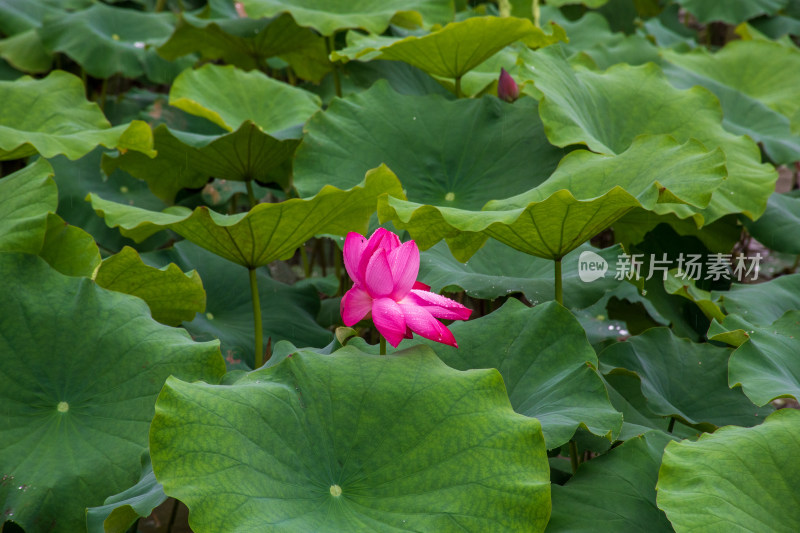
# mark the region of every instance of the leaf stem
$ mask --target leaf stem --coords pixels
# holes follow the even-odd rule
[[[331,63],[333,70],[333,77],[336,96],[340,98],[342,97],[342,93],[340,76],[338,67],[337,62],[331,61],[330,56],[335,49],[335,32],[326,39],[326,43],[329,60]]]
[[[578,454],[577,445],[574,440],[570,440],[569,444],[570,452],[570,460],[572,472],[574,474],[576,473],[580,462]]]
[[[304,242],[300,247],[301,260],[305,277],[306,278],[310,278],[311,276],[312,265],[311,265],[306,249]]]
[[[462,97],[461,88],[461,76],[459,76],[455,78],[455,94],[457,98],[461,98]]]
[[[245,181],[248,198],[250,205],[251,209],[256,206],[258,202],[254,194],[252,183],[249,179]]]
[[[667,431],[671,434],[673,431],[676,420],[675,417],[671,417],[670,420]]]
[[[533,0],[532,5],[533,21],[536,27],[540,29],[540,4],[539,0]]]
[[[380,355],[386,355],[386,340],[383,335],[380,335]]]
[[[166,6],[167,0],[157,0],[154,10],[154,12],[158,13],[163,11]]]
[[[554,261],[555,265],[555,299],[559,304],[563,305],[563,298],[562,275],[562,264],[560,258]]]
[[[255,267],[249,268],[249,274],[254,321],[255,345],[255,369],[260,368],[263,364],[264,360],[263,337],[263,329],[259,296],[257,277]]]

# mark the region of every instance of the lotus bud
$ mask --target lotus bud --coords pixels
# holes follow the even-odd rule
[[[519,88],[517,84],[504,68],[501,68],[501,73],[498,82],[497,92],[500,99],[510,103],[514,102],[519,96]]]

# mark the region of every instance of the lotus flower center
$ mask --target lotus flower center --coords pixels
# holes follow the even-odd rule
[[[57,408],[58,412],[62,413],[66,413],[69,409],[69,404],[66,402],[62,401],[58,403]]]
[[[455,196],[454,192],[448,192],[445,196],[445,201],[451,202],[454,201],[455,197]]]
[[[335,484],[330,487],[330,492],[332,496],[337,497],[341,496],[342,492],[342,490],[340,486]]]

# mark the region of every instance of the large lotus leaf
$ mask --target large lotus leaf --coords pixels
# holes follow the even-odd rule
[[[52,56],[44,47],[36,30],[32,29],[25,32],[0,40],[0,57],[19,70],[30,73],[40,73],[49,71],[52,65]]]
[[[543,531],[550,513],[549,472],[539,422],[512,412],[500,374],[493,370],[459,372],[444,365],[428,347],[415,347],[395,355],[377,356],[346,347],[328,356],[304,350],[292,354],[279,365],[250,373],[228,386],[190,384],[171,378],[161,393],[151,433],[151,452],[155,474],[166,491],[191,507],[190,525],[195,532],[294,531]]]
[[[609,156],[578,150],[567,155],[552,176],[540,186],[513,198],[490,201],[480,212],[418,204],[382,196],[378,208],[380,221],[392,220],[399,229],[407,229],[423,250],[445,238],[457,260],[466,261],[490,236],[518,250],[544,258],[559,259],[612,224],[628,212],[637,207],[692,216],[683,202],[697,206],[706,205],[713,191],[723,181],[725,170],[724,155],[718,150],[709,153],[701,144],[691,140],[681,145],[670,136],[641,136],[620,156]]]
[[[0,254],[3,298],[0,302],[0,354],[0,394],[4,411],[0,421],[0,473],[0,506],[4,511],[3,518],[16,522],[30,533],[49,531],[82,531],[85,527],[85,508],[102,504],[106,497],[131,486],[140,476],[140,456],[147,445],[148,429],[153,416],[156,396],[169,375],[218,382],[225,368],[216,343],[194,343],[184,331],[166,327],[153,321],[145,304],[136,298],[100,288],[89,279],[63,276],[36,256],[4,253]]]
[[[180,18],[172,35],[158,50],[159,54],[170,61],[198,51],[204,59],[221,60],[246,70],[265,68],[267,58],[278,56],[290,63],[299,77],[317,82],[332,68],[324,39],[309,29],[298,26],[289,14],[285,14],[273,19],[254,20],[249,18],[212,20],[185,15]]]
[[[275,260],[290,258],[299,246],[316,234],[346,235],[350,231],[365,232],[379,195],[384,194],[402,197],[402,188],[395,175],[383,166],[367,173],[363,185],[344,191],[328,185],[312,198],[306,199],[297,198],[278,203],[259,204],[246,213],[223,215],[202,206],[192,211],[184,207],[171,207],[161,213],[107,201],[94,194],[87,196],[96,212],[105,219],[109,227],[119,227],[122,234],[138,242],[163,229],[170,229],[201,246],[229,260],[251,268],[265,265]]]
[[[800,442],[800,410],[782,409],[769,416],[762,425],[751,428],[725,427],[712,434],[705,434],[696,442],[687,441],[667,444],[658,477],[657,502],[677,531],[727,532],[732,530],[745,531],[768,531],[778,533],[794,533],[800,520],[800,494],[797,490],[797,481],[800,476],[800,462],[796,461]]]
[[[130,149],[152,154],[152,133],[146,123],[138,121],[112,128],[97,105],[86,100],[84,86],[80,79],[68,73],[56,70],[43,79],[34,79],[27,76],[14,81],[0,81],[0,101],[15,103],[0,107],[0,160],[20,159],[38,153],[48,158],[62,153],[71,159],[78,159],[100,144],[109,148]]]
[[[768,326],[754,326],[745,332],[747,339],[735,350],[730,359],[728,379],[731,387],[740,385],[747,396],[757,405],[764,405],[778,397],[793,397],[800,400],[800,359],[797,355],[800,351],[800,311],[789,311]],[[731,315],[721,324],[725,329],[734,330],[742,325],[740,321],[732,320],[737,315]],[[715,340],[729,341],[723,336],[713,336]]]
[[[671,438],[661,433],[653,431],[627,441],[603,455],[581,465],[577,473],[563,486],[556,485],[552,486],[552,498],[553,512],[546,532],[597,532],[600,524],[604,530],[620,533],[639,533],[643,531],[655,533],[671,533],[673,529],[663,512],[656,507],[656,485],[663,450]]]
[[[554,265],[552,261],[530,256],[494,240],[489,240],[466,264],[456,261],[445,244],[441,243],[421,253],[419,280],[429,285],[435,293],[447,288],[457,288],[464,291],[471,297],[481,299],[493,299],[520,291],[533,305],[554,299]],[[574,308],[584,308],[594,303],[607,291],[617,286],[620,282],[614,278],[618,256],[624,252],[619,245],[600,250],[585,243],[564,257],[562,271],[563,290],[566,304]],[[591,261],[598,263],[598,273],[604,260],[606,270],[598,279],[582,280],[579,273],[580,261]]]
[[[23,2],[16,0],[0,0],[0,31],[7,35],[15,35],[39,27],[46,17],[64,14],[64,10],[40,0],[30,0]]]
[[[478,368],[497,368],[503,377],[511,404],[518,413],[537,418],[541,422],[547,449],[557,448],[568,441],[580,426],[611,441],[618,434],[623,418],[611,405],[604,385],[596,370],[597,356],[589,344],[581,326],[568,310],[552,301],[530,309],[515,299],[509,299],[500,309],[488,315],[466,323],[454,323],[450,328],[458,342],[459,349],[429,342],[442,360],[451,367],[463,370]]]
[[[232,66],[220,66],[208,64],[196,70],[187,70],[177,77],[170,91],[170,104],[189,113],[206,118],[228,131],[235,131],[246,121],[251,120],[264,131],[273,135],[289,128],[301,125],[320,108],[320,100],[316,95],[273,79],[258,71],[244,72]]]
[[[380,81],[367,91],[333,102],[327,110],[312,117],[306,128],[307,133],[296,154],[294,183],[302,197],[314,194],[326,185],[348,188],[354,186],[366,170],[383,163],[396,172],[410,201],[477,210],[491,197],[502,198],[521,193],[542,182],[552,173],[565,152],[548,144],[537,115],[535,101],[525,98],[512,106],[493,97],[449,101],[437,95],[421,96],[401,95]]]
[[[539,111],[549,139],[555,145],[585,144],[593,151],[607,154],[622,153],[641,134],[668,134],[683,142],[691,138],[698,140],[709,149],[722,148],[725,152],[728,177],[714,194],[708,207],[691,209],[709,223],[727,214],[742,213],[751,218],[757,218],[764,211],[767,199],[774,189],[777,174],[771,165],[762,164],[758,146],[749,139],[728,133],[722,126],[722,114],[718,100],[706,89],[698,87],[682,92],[670,85],[659,68],[653,64],[636,67],[617,65],[604,72],[596,72],[579,68],[575,71],[568,63],[559,47],[555,46],[531,54],[531,64],[534,68],[530,75],[544,96],[540,99]]]
[[[98,285],[107,289],[137,296],[147,303],[155,320],[168,325],[177,326],[182,322],[193,319],[196,313],[205,311],[206,297],[202,282],[196,271],[185,273],[173,263],[162,269],[157,269],[145,264],[134,249],[126,246],[118,253],[103,260],[94,278]]]
[[[453,0],[242,0],[242,4],[251,18],[268,17],[281,13],[290,13],[299,25],[311,27],[324,35],[332,35],[338,30],[353,28],[362,28],[372,33],[381,34],[387,29],[391,20],[397,15],[410,15],[420,23],[444,23],[453,19]]]
[[[419,37],[413,35],[399,40],[376,45],[372,36],[361,39],[351,33],[350,45],[347,49],[331,54],[332,59],[356,59],[361,58],[394,60],[403,61],[432,75],[447,78],[459,78],[502,49],[518,40],[530,47],[537,48],[567,40],[566,35],[560,27],[554,24],[552,34],[546,34],[529,20],[515,17],[473,17],[463,21],[450,23],[443,28]]]
[[[65,275],[90,277],[101,262],[101,256],[97,245],[92,236],[80,228],[67,224],[58,214],[51,213],[47,214],[47,225],[42,248],[39,254],[50,266]]]
[[[102,506],[88,508],[86,514],[86,524],[88,533],[125,533],[137,518],[149,516],[155,508],[164,502],[167,498],[160,483],[158,483],[153,472],[149,452],[144,452],[142,456],[142,465],[140,477],[136,484],[118,494],[108,497]]]
[[[771,412],[771,408],[756,408],[749,399],[738,391],[729,389],[727,362],[731,354],[729,349],[717,347],[710,344],[700,344],[676,337],[668,328],[651,328],[642,334],[611,346],[599,354],[603,368],[634,372],[641,378],[642,392],[647,399],[649,408],[658,415],[674,417],[689,425],[705,431],[713,431],[717,427],[729,424],[751,426],[759,423]]]
[[[763,215],[755,221],[743,220],[748,232],[756,239],[770,249],[780,252],[792,254],[800,254],[800,193],[774,193],[768,200],[767,208]]]
[[[785,312],[793,310],[800,310],[800,274],[793,274],[779,277],[766,282],[755,284],[733,284],[728,291],[714,292],[712,296],[715,297],[728,314],[738,314],[754,324],[765,326],[783,316]]]
[[[235,132],[217,136],[172,131],[163,123],[153,131],[154,147],[158,153],[155,158],[133,151],[103,158],[103,170],[107,175],[119,168],[146,182],[151,191],[166,203],[172,204],[177,193],[185,188],[194,189],[203,187],[210,178],[243,181],[255,180],[262,183],[275,183],[284,188],[289,188],[291,175],[286,169],[300,141],[296,139],[277,139],[266,133],[251,121],[245,121]]]
[[[771,15],[776,13],[787,5],[790,0],[726,0],[722,2],[715,0],[678,0],[679,4],[683,6],[686,10],[697,18],[699,22],[704,23],[720,21],[732,24],[737,24],[760,15],[767,14]]]
[[[172,248],[144,254],[143,259],[151,265],[162,267],[173,262],[183,270],[196,270],[202,278],[207,297],[206,313],[197,314],[192,321],[185,322],[184,327],[197,339],[218,338],[229,367],[240,368],[245,364],[252,368],[254,359],[254,344],[253,314],[248,273],[242,268],[187,241],[181,241]],[[319,292],[312,284],[302,281],[290,286],[268,276],[264,268],[256,270],[262,313],[263,337],[271,339],[273,346],[284,339],[297,346],[308,347],[324,346],[330,342],[332,333],[317,324],[316,318],[320,310]]]
[[[42,158],[34,163],[0,180],[0,251],[17,251],[37,254],[42,248],[47,228],[47,217],[49,212],[55,211],[58,200],[58,193],[56,185],[52,178],[53,172],[52,167]]]
[[[146,13],[136,10],[114,7],[98,2],[88,9],[47,17],[38,32],[46,48],[52,51],[64,53],[80,64],[87,73],[98,78],[107,78],[118,73],[128,77],[139,77],[147,72],[146,62],[157,61],[163,70],[175,72],[172,76],[149,76],[155,81],[163,83],[171,80],[180,70],[158,56],[154,50],[146,49],[148,45],[161,43],[173,33],[174,17],[167,13]],[[183,67],[188,66],[184,60]]]
[[[150,249],[163,245],[168,239],[167,234],[157,235],[138,246],[133,240],[122,237],[117,229],[108,228],[84,199],[89,192],[100,194],[107,199],[152,210],[164,209],[166,205],[148,190],[147,184],[121,171],[106,176],[101,170],[101,162],[102,148],[98,148],[78,160],[71,161],[62,155],[49,160],[55,172],[54,179],[58,187],[58,206],[57,213],[69,224],[82,228],[93,236],[99,247],[110,253],[116,253],[125,245],[136,245],[137,249]]]
[[[665,72],[673,84],[680,88],[688,88],[695,85],[701,85],[713,92],[720,100],[724,114],[724,124],[731,131],[749,136],[763,145],[771,160],[777,163],[792,163],[800,158],[800,137],[791,133],[790,118],[797,110],[796,99],[790,96],[795,85],[800,82],[800,76],[778,77],[775,73],[793,73],[800,70],[800,50],[792,54],[788,47],[766,41],[738,41],[730,44],[714,55],[699,50],[690,54],[678,54],[665,49],[663,56],[672,63],[665,65]]]
[[[709,320],[714,319],[720,321],[724,319],[725,315],[714,300],[712,296],[711,292],[698,288],[695,279],[688,277],[686,272],[681,272],[677,269],[673,269],[668,271],[664,279],[664,288],[667,293],[681,296],[695,303],[698,307]]]

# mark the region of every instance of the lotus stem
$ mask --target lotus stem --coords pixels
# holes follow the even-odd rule
[[[340,98],[342,97],[341,81],[340,78],[337,62],[330,60],[330,56],[335,49],[335,33],[327,38],[326,42],[328,55],[333,69],[333,77],[336,96]]]
[[[305,243],[300,246],[300,250],[301,260],[305,277],[307,278],[311,277],[311,264],[305,247]]]
[[[667,431],[671,434],[673,431],[676,420],[675,417],[671,417],[670,420]]]
[[[166,6],[167,0],[157,0],[154,10],[154,12],[159,13],[157,12],[162,12]]]
[[[533,21],[536,27],[540,29],[540,4],[539,0],[533,0],[532,5]]]
[[[457,98],[461,98],[462,97],[461,88],[461,76],[459,76],[455,78],[455,94]]]
[[[560,258],[554,261],[555,265],[555,299],[559,304],[563,305],[563,298],[562,275],[562,264]]]
[[[255,360],[254,364],[256,369],[260,368],[264,362],[263,335],[263,329],[259,296],[257,277],[255,267],[249,267],[249,274],[254,321],[255,345]]]
[[[257,200],[255,197],[252,184],[252,181],[248,179],[245,182],[249,201],[251,209],[257,205]]]
[[[573,475],[577,472],[578,467],[580,463],[576,442],[574,440],[570,440],[569,444],[570,452],[570,459],[571,467]]]
[[[382,336],[384,335],[380,335],[380,342],[379,340],[380,346],[380,355],[384,356],[385,354],[386,356],[386,339]]]

